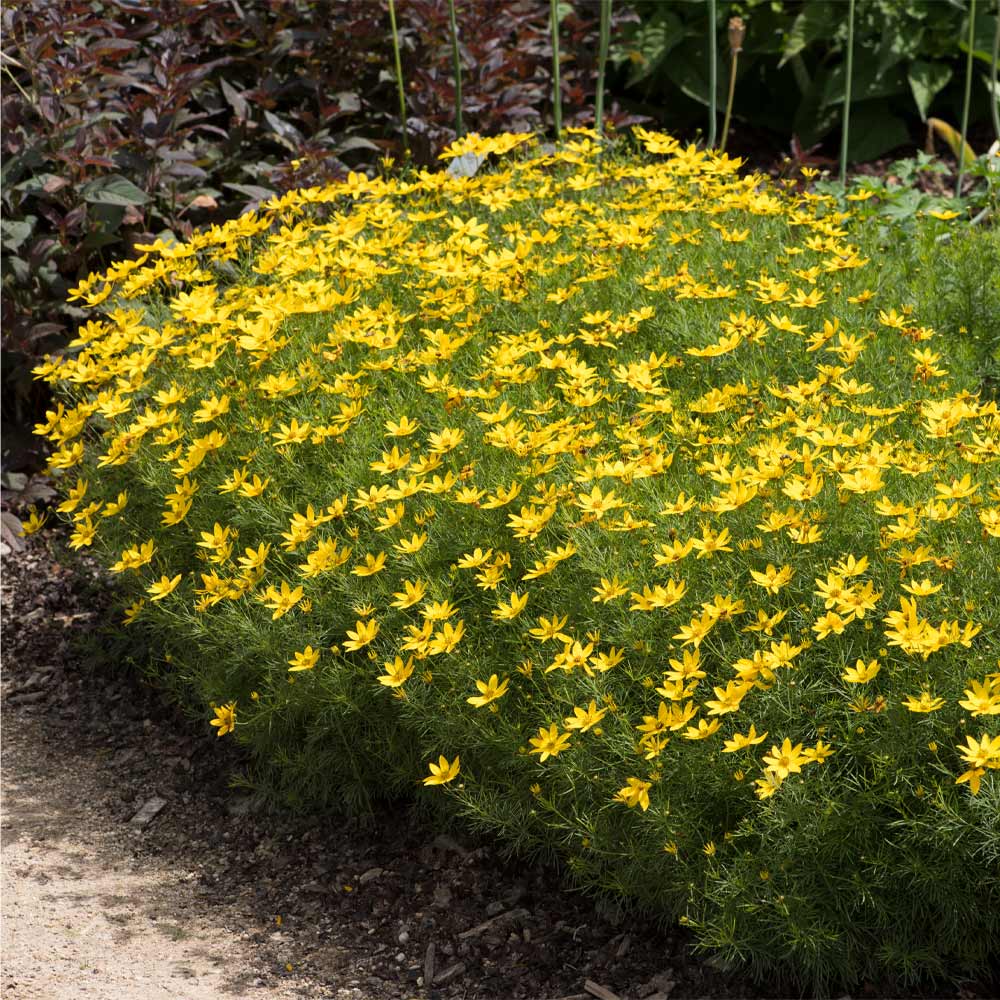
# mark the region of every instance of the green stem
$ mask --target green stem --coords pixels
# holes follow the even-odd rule
[[[722,139],[720,148],[720,152],[724,152],[726,147],[731,118],[732,107],[734,99],[736,73],[737,75],[738,52],[732,52],[729,83],[726,108],[722,133]]]
[[[609,46],[610,30],[611,0],[601,0],[600,13],[600,30],[597,89],[595,101],[595,124],[598,135],[603,137],[604,132],[603,127],[605,75],[605,69]]]
[[[553,83],[553,117],[557,143],[561,143],[562,137],[562,117],[561,94],[560,65],[559,26],[558,15],[558,0],[550,0],[551,30],[551,37],[553,65],[552,73]]]
[[[971,95],[971,87],[973,68],[973,56],[976,0],[970,0],[969,11],[969,22],[966,73],[962,118],[960,151],[959,151],[958,174],[955,191],[955,196],[960,198],[966,164],[965,163],[966,143]]]
[[[465,133],[463,121],[462,106],[461,65],[455,7],[455,0],[448,0],[449,20],[452,45],[453,63],[453,69],[455,81],[455,112],[456,134],[460,139]]]
[[[1000,62],[1000,0],[998,0],[997,7],[996,21],[991,64],[991,80],[992,86],[990,106],[995,138],[1000,141],[1000,78],[998,78],[998,62]]]
[[[395,13],[394,0],[388,0],[388,4],[394,53],[395,69],[400,111],[400,117],[404,154],[408,160],[410,153],[408,143],[406,106],[405,93],[401,63],[400,47]]]
[[[848,34],[843,116],[842,121],[842,137],[840,161],[840,184],[846,184],[848,146],[853,65],[855,0],[850,0],[848,15]]]
[[[716,26],[717,15],[716,0],[708,0],[708,19],[709,23],[708,38],[709,66],[709,114],[708,147],[712,148],[716,145],[717,129],[717,61]]]

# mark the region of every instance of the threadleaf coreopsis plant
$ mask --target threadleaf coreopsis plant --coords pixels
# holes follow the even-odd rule
[[[826,986],[889,973],[898,980],[983,968],[1000,941],[1000,588],[1000,419],[956,354],[902,302],[882,300],[878,266],[862,254],[850,221],[827,196],[772,186],[728,157],[637,128],[638,152],[601,149],[595,133],[576,129],[548,153],[529,136],[465,137],[446,153],[500,158],[472,177],[423,172],[300,190],[175,246],[159,242],[75,289],[75,300],[100,312],[66,353],[39,366],[63,400],[44,422],[76,547],[99,550],[130,596],[123,622],[148,631],[165,654],[160,670],[219,731],[249,747],[269,788],[293,803],[339,804],[404,793],[427,796],[518,850],[555,853],[578,882],[684,919],[702,944],[763,974]]]

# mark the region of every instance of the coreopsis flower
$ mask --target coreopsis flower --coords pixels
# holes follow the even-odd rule
[[[343,643],[343,648],[348,651],[358,651],[372,642],[379,632],[379,623],[374,619],[356,621],[355,630],[347,630],[346,634],[349,639]]]
[[[511,593],[509,600],[505,602],[501,600],[491,613],[491,616],[496,620],[500,621],[511,620],[519,615],[527,605],[529,596],[527,592],[520,596],[516,591]]]
[[[429,763],[430,775],[422,780],[425,786],[441,785],[452,781],[459,774],[460,766],[460,758],[457,754],[453,761],[449,762],[445,756],[441,755],[437,763]]]
[[[383,570],[386,564],[386,553],[383,551],[376,554],[368,553],[365,556],[365,563],[357,565],[350,571],[355,575],[363,577],[375,575]]]
[[[787,778],[789,774],[800,772],[803,764],[807,762],[807,758],[803,751],[803,744],[799,743],[793,746],[788,738],[785,738],[780,748],[772,746],[770,753],[763,758],[766,768],[782,780]]]
[[[151,600],[155,602],[163,599],[173,592],[181,581],[182,575],[178,574],[172,578],[165,575],[147,587],[147,593],[151,595]]]
[[[236,701],[214,708],[215,719],[210,720],[210,725],[217,728],[217,736],[221,737],[234,730],[236,723]]]
[[[545,761],[550,757],[554,757],[569,747],[570,733],[560,733],[556,724],[553,723],[547,731],[544,727],[540,727],[537,736],[529,739],[532,748],[528,753],[533,754],[539,754],[541,763]]]
[[[972,716],[989,715],[1000,715],[1000,678],[995,675],[993,680],[987,679],[982,681],[972,680],[971,686],[964,691],[965,699],[959,702],[960,706],[969,710]]]
[[[479,695],[466,698],[467,703],[476,707],[483,707],[500,698],[507,693],[510,680],[506,678],[500,683],[497,674],[492,674],[487,682],[476,680],[476,686],[479,691]]]
[[[638,806],[643,812],[649,809],[650,801],[648,792],[653,783],[634,777],[626,778],[627,784],[615,794],[614,800],[622,803],[631,808]]]
[[[304,598],[304,592],[301,586],[291,588],[287,581],[282,581],[280,589],[274,587],[273,585],[269,585],[264,594],[259,596],[258,600],[273,611],[272,620],[277,620],[292,610]]]
[[[588,731],[600,722],[607,712],[607,708],[598,709],[595,699],[591,700],[587,708],[573,707],[573,715],[564,719],[564,726],[569,730]]]
[[[19,537],[26,537],[39,531],[48,519],[48,513],[40,514],[33,506],[29,510],[29,517],[21,521],[21,527],[18,533]]]
[[[856,684],[866,683],[871,680],[878,674],[881,667],[878,660],[874,659],[866,663],[862,658],[858,658],[854,667],[847,667],[842,675],[842,679],[849,683]]]
[[[383,664],[384,674],[378,677],[379,683],[390,688],[398,688],[402,687],[414,671],[414,657],[410,657],[404,662],[401,657],[397,655],[394,660]]]
[[[319,650],[314,650],[311,645],[307,645],[304,650],[295,652],[292,659],[287,661],[290,665],[288,671],[289,673],[305,671],[313,669],[318,662],[320,654]]]
[[[754,582],[770,593],[775,594],[790,582],[794,571],[791,566],[785,565],[778,569],[770,562],[762,573],[751,569],[750,574]]]
[[[723,752],[728,753],[736,752],[747,747],[761,743],[768,735],[766,731],[759,735],[756,733],[755,726],[751,725],[745,736],[736,732],[732,738],[724,742]]]
[[[911,712],[918,713],[930,713],[939,710],[945,703],[944,699],[939,697],[934,697],[929,690],[925,688],[921,692],[919,696],[907,696],[902,702],[903,706]]]

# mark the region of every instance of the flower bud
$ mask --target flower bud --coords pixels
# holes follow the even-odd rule
[[[741,52],[746,30],[744,22],[741,17],[736,16],[730,18],[728,24],[728,34],[729,46],[732,54],[737,54]]]

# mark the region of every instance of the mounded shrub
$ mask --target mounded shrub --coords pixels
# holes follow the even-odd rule
[[[985,969],[1000,941],[1000,765],[999,410],[970,391],[975,379],[958,351],[879,289],[887,276],[858,250],[849,220],[828,197],[738,174],[738,162],[637,129],[644,152],[602,151],[587,132],[547,151],[525,136],[471,137],[449,151],[504,158],[470,177],[465,156],[451,170],[299,190],[177,246],[159,243],[75,289],[76,301],[101,310],[65,354],[37,368],[63,399],[44,424],[76,546],[98,549],[131,597],[124,624],[146,631],[162,654],[158,670],[218,732],[249,747],[270,790],[293,804],[356,806],[401,793],[424,795],[515,849],[556,854],[580,884],[680,918],[705,946],[764,975],[825,987],[886,975],[898,983]]]

